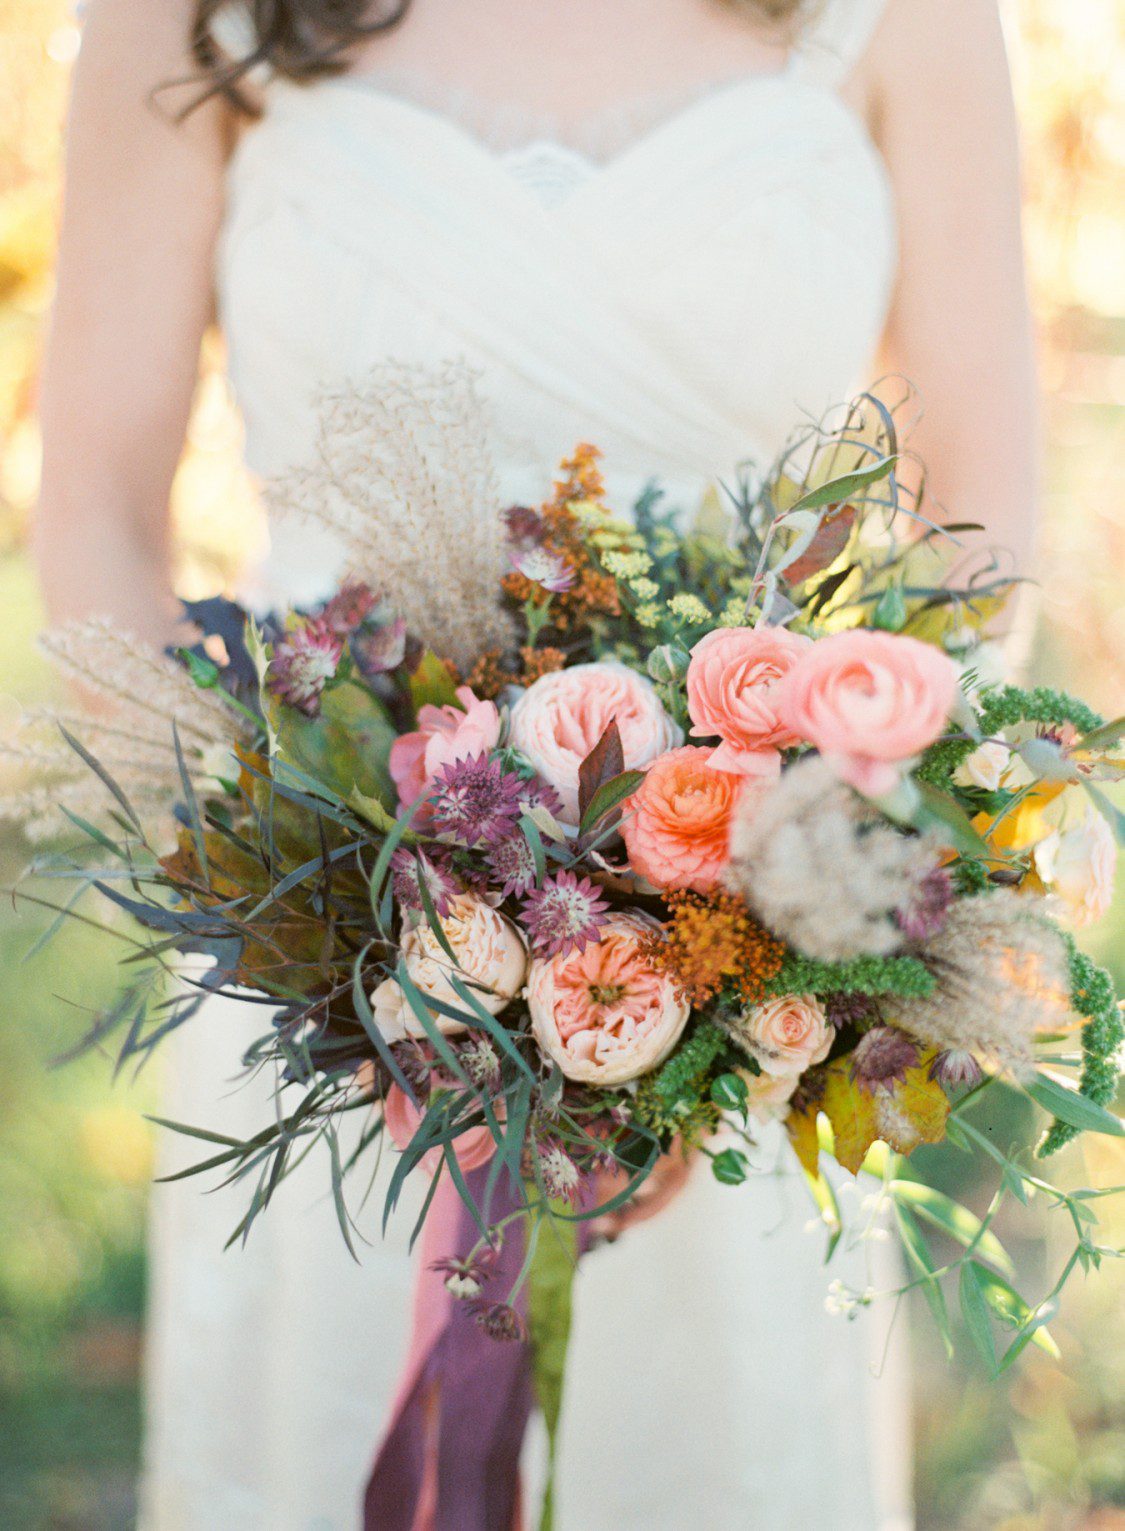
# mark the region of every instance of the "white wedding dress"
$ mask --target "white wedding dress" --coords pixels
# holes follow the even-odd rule
[[[804,413],[818,413],[863,381],[883,322],[895,261],[894,216],[886,171],[862,124],[836,93],[871,33],[884,0],[826,0],[784,74],[733,80],[699,95],[600,163],[554,140],[497,147],[400,84],[372,76],[265,85],[265,114],[244,136],[232,162],[218,273],[221,309],[251,467],[265,476],[285,470],[309,449],[315,389],[364,375],[384,358],[431,365],[462,356],[481,372],[507,497],[541,499],[558,459],[580,439],[599,443],[619,508],[654,474],[684,503],[750,454],[767,460]],[[864,1287],[871,1248],[822,1264],[823,1235],[790,1155],[774,1132],[763,1147],[764,1173],[739,1190],[721,1187],[702,1169],[667,1212],[590,1256],[580,1272],[561,1455],[558,1531],[807,1531],[888,1531],[909,1526],[909,1397],[883,1312],[850,1323],[824,1307],[833,1274]],[[344,1531],[358,1524],[360,1496],[407,1342],[409,1208],[381,1241],[377,1189],[361,1220],[370,1244],[354,1264],[337,1231],[325,1161],[304,1164],[241,1248],[221,1249],[243,1208],[243,1191],[206,1194],[195,1179],[154,1190],[147,1447],[141,1523],[146,1531]],[[263,1088],[232,1087],[241,1047],[260,1029],[262,1012],[217,1000],[176,1037],[166,1056],[166,1116],[239,1134],[256,1129],[272,1106]],[[313,599],[333,577],[333,551],[320,534],[278,523],[257,597]],[[165,1138],[165,1169],[199,1157],[183,1139]]]

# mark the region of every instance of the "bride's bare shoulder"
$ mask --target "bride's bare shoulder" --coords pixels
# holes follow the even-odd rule
[[[962,106],[979,115],[993,99],[997,111],[1003,112],[1010,95],[1008,65],[997,0],[887,0],[852,85],[863,91],[877,111],[909,111],[913,114],[940,112],[944,122]]]

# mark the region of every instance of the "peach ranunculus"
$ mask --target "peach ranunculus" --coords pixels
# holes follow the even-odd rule
[[[386,1130],[397,1148],[401,1151],[406,1149],[412,1141],[423,1118],[423,1112],[398,1085],[391,1085],[384,1100],[383,1115]],[[486,1122],[477,1126],[466,1128],[452,1143],[459,1168],[466,1173],[481,1167],[491,1159],[497,1146]],[[442,1158],[442,1149],[433,1147],[420,1160],[422,1170],[431,1175],[436,1171]]]
[[[958,669],[952,660],[935,646],[906,636],[870,630],[851,630],[819,639],[797,662],[779,684],[778,713],[786,728],[816,747],[844,781],[870,797],[889,793],[899,781],[899,767],[941,736],[958,692]]]
[[[693,737],[717,736],[723,741],[711,760],[715,768],[753,776],[776,777],[780,769],[780,751],[800,741],[779,719],[776,704],[778,683],[811,644],[811,640],[778,627],[715,629],[694,645],[686,678],[687,698]]]
[[[408,974],[421,994],[463,1010],[466,1003],[458,996],[450,980],[453,975],[470,988],[476,1000],[492,1014],[497,1014],[513,999],[523,985],[527,969],[527,942],[513,922],[474,894],[465,893],[455,897],[439,923],[459,965],[455,971],[431,927],[421,916],[403,932],[399,946]],[[374,1020],[388,1041],[399,1041],[406,1037],[425,1038],[426,1031],[397,981],[392,977],[382,981],[370,996]],[[442,1035],[464,1032],[464,1024],[440,1012],[430,1012]]]
[[[685,1028],[691,1005],[678,997],[671,979],[653,970],[642,954],[643,942],[660,929],[658,922],[641,912],[617,912],[608,919],[597,940],[580,952],[532,961],[526,994],[535,1041],[569,1079],[601,1086],[617,1085],[651,1071],[668,1056]]]
[[[1045,885],[1061,899],[1071,924],[1080,927],[1096,922],[1108,912],[1113,898],[1117,853],[1113,830],[1100,812],[1090,808],[1078,823],[1052,832],[1034,848],[1035,869]]]
[[[631,868],[656,887],[704,892],[716,887],[729,859],[729,840],[732,818],[743,793],[750,789],[745,776],[714,769],[715,750],[687,744],[660,757],[650,768],[636,792],[627,801],[621,823]]]
[[[563,803],[562,822],[572,825],[578,824],[579,768],[612,721],[616,723],[621,739],[625,769],[641,769],[681,739],[682,733],[666,712],[651,682],[617,662],[594,662],[547,674],[536,681],[516,700],[511,713],[510,744],[528,758],[540,778],[557,791]]]
[[[460,686],[455,693],[461,706],[427,704],[418,709],[418,728],[399,737],[390,748],[389,769],[403,807],[408,807],[425,794],[443,766],[490,752],[499,742],[501,727],[499,712],[494,703],[478,699],[469,686]]]
[[[764,1073],[775,1078],[797,1076],[811,1066],[824,1060],[831,1047],[836,1032],[814,994],[779,996],[749,1009],[737,1024],[737,1038],[757,1061]]]

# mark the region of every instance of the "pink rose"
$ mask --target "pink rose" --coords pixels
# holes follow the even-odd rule
[[[448,913],[438,921],[459,966],[452,971],[449,958],[429,924],[421,916],[404,930],[399,947],[409,976],[422,995],[464,1010],[465,1004],[451,984],[451,974],[470,987],[478,1003],[494,1015],[500,1013],[522,987],[527,968],[527,940],[511,920],[473,894],[461,894],[452,900]],[[386,978],[370,996],[374,1020],[388,1041],[426,1037],[425,1029],[395,978]],[[443,1035],[464,1032],[464,1024],[438,1011],[431,1012],[436,1026]]]
[[[711,758],[714,768],[754,776],[775,777],[780,769],[780,751],[799,742],[797,736],[783,725],[777,714],[778,683],[812,644],[810,639],[776,627],[715,629],[694,645],[686,679],[688,706],[693,725],[691,732],[696,737],[718,736],[723,742]]]
[[[831,1047],[835,1032],[818,1000],[812,995],[786,995],[772,999],[749,1010],[738,1025],[738,1038],[756,1060],[765,1074],[775,1077],[797,1076],[826,1057]]]
[[[891,792],[900,777],[896,768],[919,753],[942,734],[957,694],[958,672],[954,662],[934,646],[908,637],[879,631],[853,630],[820,639],[796,662],[778,686],[777,709],[782,723],[800,738],[815,746],[843,780],[870,797]]]
[[[579,665],[543,676],[529,687],[514,704],[511,715],[510,744],[527,757],[540,777],[557,791],[563,803],[562,821],[577,825],[579,767],[613,721],[617,726],[622,744],[625,769],[641,769],[681,739],[681,732],[665,711],[651,682],[619,663],[601,662]]]
[[[667,1058],[685,1028],[691,1005],[677,997],[672,981],[649,966],[642,954],[642,942],[661,929],[656,921],[638,911],[611,914],[597,941],[586,946],[583,952],[532,961],[526,994],[535,1040],[567,1078],[601,1086],[620,1084],[652,1070]]]
[[[401,1151],[409,1147],[423,1118],[423,1112],[398,1085],[392,1085],[386,1095],[383,1107],[383,1116],[386,1129],[396,1147]],[[487,1123],[467,1128],[453,1142],[454,1153],[459,1166],[465,1174],[480,1167],[491,1159],[496,1149],[496,1144]],[[421,1168],[431,1176],[438,1169],[443,1157],[441,1148],[434,1147],[421,1158]]]
[[[499,713],[494,703],[477,699],[471,688],[462,685],[455,693],[462,706],[425,704],[418,711],[418,728],[399,737],[392,746],[389,759],[390,774],[396,785],[402,806],[408,807],[425,794],[444,765],[490,752],[499,742],[501,726]]]

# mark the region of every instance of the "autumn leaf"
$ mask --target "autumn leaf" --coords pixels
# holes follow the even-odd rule
[[[849,1063],[845,1058],[829,1065],[822,1107],[834,1129],[836,1158],[843,1167],[857,1174],[873,1143],[882,1140],[898,1153],[908,1154],[921,1143],[936,1143],[944,1139],[950,1102],[939,1084],[929,1077],[928,1069],[934,1055],[932,1050],[923,1054],[918,1065],[907,1070],[903,1079],[871,1090],[852,1079]]]
[[[625,766],[622,742],[616,722],[612,718],[597,743],[582,762],[579,768],[579,817],[584,817],[599,788],[623,773]]]
[[[799,1112],[791,1111],[786,1121],[786,1127],[795,1153],[802,1167],[810,1177],[815,1178],[819,1172],[819,1143],[817,1121],[819,1106],[814,1105],[810,1109]]]
[[[832,565],[846,547],[856,518],[856,506],[849,504],[830,505],[822,517],[818,528],[807,549],[784,570],[784,577],[790,587],[796,586]]]
[[[835,1139],[835,1154],[839,1163],[853,1174],[858,1173],[870,1148],[880,1135],[875,1094],[854,1083],[846,1059],[828,1067],[822,1107],[832,1126]]]

